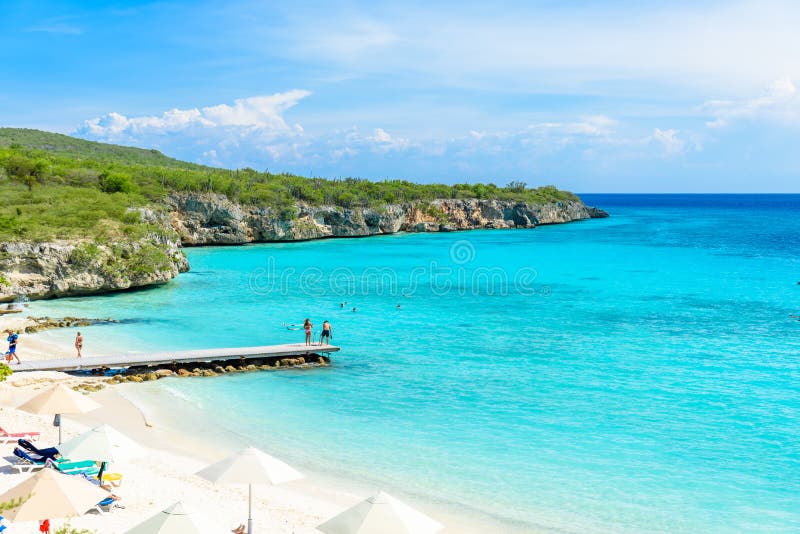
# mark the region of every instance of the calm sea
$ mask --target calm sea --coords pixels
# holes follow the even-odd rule
[[[333,323],[334,342],[343,348],[328,369],[161,381],[150,385],[202,409],[214,423],[303,468],[356,478],[384,488],[513,521],[521,528],[568,532],[800,532],[800,322],[788,317],[800,310],[800,196],[584,195],[586,202],[610,211],[612,218],[524,230],[480,231],[186,250],[193,269],[162,288],[107,296],[36,303],[37,312],[59,315],[114,316],[125,324],[85,329],[86,344],[116,344],[139,350],[248,345],[302,341],[302,333],[282,326],[311,318],[318,334],[323,319]],[[59,332],[66,342],[74,333]]]

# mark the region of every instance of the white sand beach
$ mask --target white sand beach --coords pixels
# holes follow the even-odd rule
[[[190,436],[167,425],[168,418],[155,417],[149,410],[134,403],[136,384],[109,385],[90,396],[103,407],[84,415],[62,416],[63,440],[103,423],[110,424],[148,449],[148,456],[122,465],[112,465],[109,470],[124,474],[122,485],[114,490],[124,507],[102,515],[92,513],[70,520],[71,525],[104,534],[121,533],[179,500],[204,514],[222,534],[247,521],[247,487],[216,486],[196,476],[197,471],[235,451],[231,441],[215,435],[216,428],[200,428]],[[306,479],[279,486],[254,486],[254,527],[257,532],[288,533],[305,533],[318,532],[315,527],[380,488],[363,488],[351,483],[339,483],[323,475],[305,473]],[[52,426],[52,417],[29,414],[13,408],[54,383],[61,382],[71,385],[93,381],[106,383],[103,378],[79,377],[57,372],[20,372],[0,384],[0,425],[10,432],[37,431],[43,433],[37,446],[50,446],[57,443],[57,428]],[[19,350],[22,359],[42,359],[75,356],[74,347],[56,343],[45,333],[20,335]],[[497,528],[474,518],[466,519],[444,511],[443,507],[412,502],[446,526],[446,532],[516,532],[516,529]],[[14,462],[13,444],[2,445],[0,465],[0,492],[4,492],[31,475],[16,473],[8,462]],[[27,321],[23,316],[0,317],[0,329],[24,330]],[[14,532],[39,532],[37,523],[14,523]],[[64,520],[52,520],[51,525],[64,525]]]

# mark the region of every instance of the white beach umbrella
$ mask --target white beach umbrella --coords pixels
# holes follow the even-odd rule
[[[59,473],[52,469],[43,469],[14,487],[0,496],[0,503],[11,505],[3,511],[3,516],[13,522],[41,520],[48,518],[68,518],[82,515],[110,495],[107,492],[83,478]]]
[[[75,391],[64,384],[59,384],[33,397],[18,407],[18,409],[31,413],[40,414],[50,414],[54,415],[86,413],[102,407],[99,403],[84,395]],[[59,444],[61,444],[61,425],[59,421]]]
[[[355,505],[317,527],[317,529],[327,534],[432,534],[438,532],[444,528],[441,524],[386,493],[379,493]]]
[[[113,463],[122,462],[146,455],[146,450],[137,443],[109,425],[103,424],[79,435],[58,446],[58,450],[62,457],[75,461],[80,460],[92,460],[102,462],[98,479],[102,481],[102,477],[106,467],[106,463]]]
[[[201,516],[178,501],[176,503],[127,531],[126,534],[206,534],[225,531],[225,529],[218,528],[206,518]]]
[[[128,460],[146,455],[146,450],[137,443],[128,437],[107,424],[103,424],[75,437],[60,445],[58,449],[62,456],[71,460],[90,460],[115,463]]]
[[[253,447],[249,447],[240,452],[207,467],[196,474],[201,477],[212,482],[220,484],[247,484],[249,504],[248,509],[248,534],[252,534],[252,484],[258,484],[275,485],[303,478],[304,476],[287,464]]]

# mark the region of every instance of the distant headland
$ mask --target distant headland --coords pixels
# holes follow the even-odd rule
[[[493,184],[417,184],[403,180],[322,179],[244,169],[232,170],[209,167],[169,158],[158,151],[93,142],[39,130],[0,128],[0,192],[5,200],[0,208],[0,302],[24,297],[35,299],[106,292],[162,284],[190,268],[181,247],[207,245],[235,245],[257,242],[292,241],[340,237],[357,237],[405,232],[437,232],[495,228],[524,228],[609,216],[605,211],[584,205],[579,197],[551,186],[529,188],[519,181],[502,188]]]

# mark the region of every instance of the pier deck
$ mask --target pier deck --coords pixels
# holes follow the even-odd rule
[[[217,348],[196,350],[125,354],[104,356],[23,361],[19,364],[10,364],[14,372],[29,371],[69,371],[105,368],[113,369],[117,368],[140,367],[170,364],[179,364],[235,360],[239,361],[260,358],[300,357],[310,353],[328,353],[340,351],[339,347],[331,345],[317,345],[307,346],[303,343],[231,348]]]

